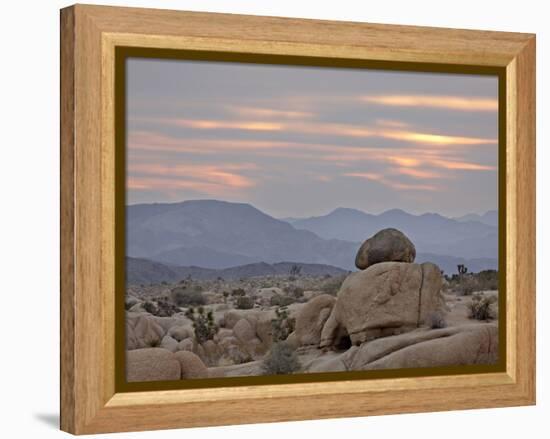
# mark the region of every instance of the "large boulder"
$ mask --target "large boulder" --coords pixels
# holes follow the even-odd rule
[[[248,320],[253,327],[255,326],[260,311],[252,309],[250,310],[243,310],[233,309],[224,313],[223,317],[224,327],[230,329],[232,329],[239,320],[244,319]]]
[[[194,336],[194,330],[192,326],[193,325],[186,325],[184,326],[172,326],[168,331],[168,335],[170,336],[179,342],[186,339],[187,338],[193,338]]]
[[[262,347],[262,342],[257,336],[254,328],[250,321],[245,318],[238,321],[233,328],[233,333],[236,339],[238,340],[239,350],[247,353],[251,357],[255,357],[266,352]]]
[[[406,262],[410,263],[414,262],[416,252],[414,244],[399,230],[391,228],[387,228],[380,231],[363,243],[359,249],[355,261],[356,267],[362,270],[380,262]]]
[[[342,360],[351,370],[395,369],[425,367],[494,364],[498,361],[499,342],[498,335],[498,328],[496,324],[475,324],[434,330],[420,329],[410,333],[398,336],[379,339],[351,349],[343,355]]]
[[[177,350],[180,351],[193,351],[195,345],[194,344],[193,340],[190,338],[186,338],[178,343],[178,347]]]
[[[170,351],[174,352],[178,351],[178,341],[168,335],[165,335],[162,340],[160,346],[160,347]]]
[[[322,294],[312,299],[305,304],[297,314],[294,334],[299,345],[319,345],[323,328],[331,313],[333,307],[336,301],[335,297],[327,294]]]
[[[208,370],[204,363],[197,355],[192,352],[183,350],[185,351],[179,351],[174,354],[175,359],[179,362],[181,369],[181,379],[208,378]]]
[[[126,378],[128,382],[139,382],[162,381],[179,380],[181,376],[181,369],[180,364],[172,352],[161,348],[146,348],[144,349],[137,349],[126,352]]]
[[[417,264],[394,262],[386,262],[376,264],[363,271],[353,273],[346,278],[339,291],[332,315],[326,321],[321,334],[321,347],[335,345],[345,332],[353,345],[357,345],[381,337],[395,335],[413,330],[423,325],[427,317],[434,312],[442,310],[443,300],[441,294],[441,274],[439,268],[431,263]]]
[[[165,331],[150,315],[143,314],[126,313],[126,349],[131,350],[159,346],[163,337],[164,337]]]
[[[236,338],[243,343],[248,343],[252,341],[257,339],[255,331],[248,319],[242,318],[237,322],[233,328],[233,332]]]

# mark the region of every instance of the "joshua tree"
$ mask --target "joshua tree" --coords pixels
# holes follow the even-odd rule
[[[288,310],[286,306],[281,306],[283,307],[278,307],[275,312],[276,314],[276,318],[271,320],[272,330],[272,338],[274,343],[286,340],[291,332],[294,330],[295,323],[294,319],[290,318]]]
[[[463,275],[467,273],[468,272],[468,268],[464,265],[463,264],[459,264],[458,266],[457,264],[457,268],[459,275]]]
[[[291,277],[295,277],[300,276],[300,275],[302,271],[302,267],[298,265],[294,264],[290,269],[289,273]]]
[[[213,339],[218,330],[218,327],[215,323],[213,313],[212,311],[205,312],[204,307],[199,306],[196,311],[192,308],[189,308],[185,315],[192,321],[195,334],[195,338],[197,343],[201,344],[209,340]]]

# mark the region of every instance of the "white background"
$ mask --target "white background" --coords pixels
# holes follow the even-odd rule
[[[0,432],[3,437],[56,437],[65,434],[57,431],[59,395],[59,145],[59,9],[70,3],[56,0],[12,0],[3,2],[0,14],[1,51],[0,82],[0,305],[1,343]],[[498,1],[464,0],[449,2],[439,0],[363,1],[236,0],[202,1],[134,1],[100,2],[104,4],[295,17],[526,32],[537,33],[538,194],[537,199],[538,319],[538,406],[513,408],[316,421],[123,434],[116,437],[171,437],[202,438],[228,437],[253,438],[310,437],[389,438],[397,437],[418,438],[548,437],[550,409],[549,368],[549,341],[550,320],[548,313],[549,219],[548,192],[550,184],[548,141],[549,15],[545,10],[545,1]]]

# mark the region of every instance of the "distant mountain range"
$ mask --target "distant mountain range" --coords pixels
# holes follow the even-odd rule
[[[483,223],[489,225],[497,227],[498,225],[498,212],[495,210],[491,210],[481,215],[477,214],[468,214],[460,217],[456,217],[455,219],[462,222],[471,221],[475,221]]]
[[[420,215],[413,215],[399,209],[392,209],[378,215],[369,214],[355,209],[339,208],[326,215],[302,219],[295,219],[290,223],[297,229],[310,231],[325,239],[336,239],[354,242],[360,242],[383,228],[392,227],[400,230],[408,236],[416,246],[417,252],[424,253],[431,253],[466,258],[496,258],[498,254],[498,231],[497,227],[478,221],[452,219],[433,213],[428,213]]]
[[[354,257],[360,243],[333,239],[324,239],[307,230],[298,230],[288,223],[274,218],[247,204],[208,200],[198,200],[172,204],[145,204],[128,206],[126,211],[127,221],[127,256],[149,259],[167,264],[181,266],[195,266],[218,269],[258,262],[275,263],[283,261],[295,261],[330,265],[352,269]]]
[[[219,278],[227,280],[272,275],[288,275],[295,264],[301,268],[301,275],[319,276],[324,275],[337,275],[347,273],[342,269],[328,265],[285,262],[270,264],[263,262],[222,269],[211,269],[199,267],[184,267],[170,266],[149,260],[126,257],[126,280],[128,284],[144,284],[165,282],[176,282],[189,277],[198,280],[213,280]]]
[[[418,262],[429,261],[436,263],[448,273],[455,272],[457,264],[465,263],[471,271],[497,267],[498,235],[496,226],[487,224],[492,216],[490,212],[482,216],[484,222],[463,217],[454,219],[435,214],[413,215],[397,209],[374,215],[353,209],[340,208],[324,216],[300,219],[278,220],[247,204],[210,200],[194,200],[170,204],[143,204],[127,206],[127,256],[147,262],[132,262],[133,267],[149,279],[151,270],[170,277],[175,267],[216,270],[254,265],[261,263],[272,266],[283,261],[295,261],[302,264],[317,264],[353,271],[355,255],[361,243],[380,229],[394,227],[404,232],[416,245]],[[137,280],[141,274],[132,274]]]

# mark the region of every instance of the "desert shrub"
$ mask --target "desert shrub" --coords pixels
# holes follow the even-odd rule
[[[287,306],[291,304],[296,302],[296,298],[289,296],[277,295],[275,295],[271,297],[270,301],[270,305],[273,306]]]
[[[453,274],[452,276],[444,276],[447,282],[446,289],[451,290],[460,295],[468,296],[477,291],[494,290],[498,290],[499,284],[499,275],[497,270],[484,270],[478,273]]]
[[[433,312],[428,316],[427,321],[428,326],[432,329],[439,329],[447,327],[447,323],[445,319],[445,317],[443,313],[439,311],[434,311],[436,312]]]
[[[469,306],[469,318],[484,321],[490,320],[495,318],[495,313],[491,306],[498,299],[494,296],[486,296],[482,294],[475,294],[472,296],[472,300]]]
[[[295,298],[299,298],[303,297],[304,291],[304,289],[298,286],[294,285],[289,285],[284,288],[283,291],[288,295],[294,296]]]
[[[291,346],[286,342],[282,341],[273,344],[270,351],[263,361],[262,368],[265,375],[278,375],[291,374],[297,372],[301,369],[301,366],[297,355]]]
[[[171,290],[171,299],[178,307],[197,306],[204,305],[206,302],[206,300],[202,293],[196,287],[190,286],[183,287],[177,287]]]
[[[202,306],[201,306],[196,309],[189,308],[185,315],[192,321],[196,340],[200,345],[208,340],[212,340],[218,331],[219,327],[215,324],[213,312],[211,311],[206,312]]]
[[[246,294],[245,290],[241,288],[237,288],[232,290],[231,295],[234,297],[238,297],[245,296]]]
[[[453,288],[454,291],[459,294],[465,296],[470,296],[473,292],[477,290],[477,283],[475,279],[472,275],[464,275],[462,276],[458,276],[455,281]]]
[[[156,298],[156,311],[155,315],[161,317],[169,317],[176,313],[180,312],[179,307],[170,302],[167,297],[162,296]]]
[[[273,295],[270,299],[270,305],[273,306],[280,306],[281,304],[281,300],[282,296],[280,295]]]
[[[484,270],[474,275],[478,283],[479,290],[498,290],[499,286],[499,278],[498,271],[494,270]]]
[[[232,353],[231,358],[234,364],[243,364],[248,363],[254,361],[253,357],[250,354],[236,350]]]
[[[161,343],[161,340],[159,339],[152,339],[147,342],[146,343],[148,347],[153,348],[160,347]]]
[[[236,308],[239,309],[252,309],[254,306],[254,301],[251,297],[245,296],[239,296],[237,299],[236,304]]]
[[[326,294],[335,295],[337,294],[340,288],[346,277],[346,275],[342,275],[338,276],[332,277],[326,280],[325,281],[321,286],[321,291]]]
[[[272,338],[274,343],[286,340],[295,327],[295,319],[290,318],[288,310],[285,305],[275,310],[276,316],[275,318],[271,320],[272,332]]]
[[[143,307],[145,311],[151,314],[156,315],[157,309],[154,303],[150,301],[147,301],[143,303]]]

